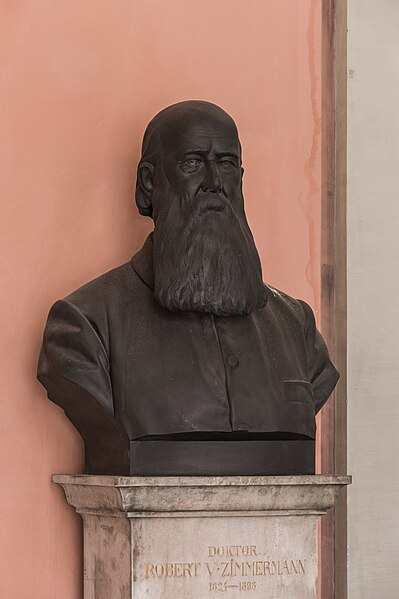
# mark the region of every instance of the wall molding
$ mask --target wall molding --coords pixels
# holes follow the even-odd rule
[[[321,327],[341,376],[340,381],[334,394],[321,413],[319,428],[321,442],[320,469],[323,474],[347,474],[347,282],[346,216],[347,102],[347,0],[323,0],[322,5],[322,221],[321,264]],[[322,599],[347,599],[347,499],[345,491],[341,496],[335,509],[323,518],[321,525],[321,578],[320,583]]]

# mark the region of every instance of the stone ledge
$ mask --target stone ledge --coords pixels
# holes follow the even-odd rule
[[[53,475],[53,482],[60,484],[64,489],[69,503],[79,511],[116,513],[125,514],[136,512],[160,512],[164,513],[177,512],[249,512],[290,511],[304,513],[323,513],[335,504],[336,497],[342,487],[351,483],[351,477],[315,475],[307,476],[203,477],[132,477],[81,475]]]

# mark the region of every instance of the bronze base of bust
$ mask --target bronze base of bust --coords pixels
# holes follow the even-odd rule
[[[231,433],[234,438],[227,440],[228,434],[216,441],[208,434],[204,440],[199,433],[192,435],[193,439],[188,439],[188,434],[183,441],[179,435],[172,435],[167,438],[132,441],[130,445],[130,475],[135,476],[225,476],[304,475],[315,473],[315,441],[308,438],[274,438],[270,435],[247,435],[244,440]]]

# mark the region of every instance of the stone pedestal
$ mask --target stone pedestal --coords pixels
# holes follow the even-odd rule
[[[68,502],[82,515],[84,523],[84,599],[203,599],[224,596],[228,599],[316,599],[318,568],[317,519],[334,505],[339,490],[350,482],[350,477],[305,476],[287,477],[130,477],[54,475],[53,480],[64,488]]]

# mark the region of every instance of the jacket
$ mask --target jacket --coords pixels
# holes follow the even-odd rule
[[[316,327],[313,312],[307,304],[271,287],[267,288],[269,298],[265,307],[247,316],[220,317],[192,312],[172,312],[163,308],[155,301],[153,293],[152,238],[150,234],[141,250],[127,263],[93,280],[54,305],[49,314],[39,361],[38,377],[47,389],[49,398],[61,406],[86,440],[98,443],[100,437],[106,449],[123,438],[129,441],[152,435],[165,435],[178,433],[246,431],[250,433],[283,431],[315,438],[315,415],[325,403],[335,386],[339,376],[329,357],[326,345]]]

